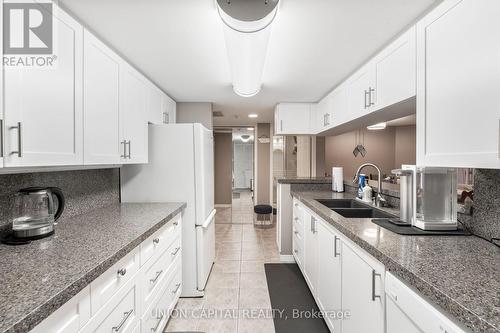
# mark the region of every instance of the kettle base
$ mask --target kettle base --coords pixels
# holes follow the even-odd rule
[[[50,236],[54,234],[54,230],[52,230],[52,231],[46,234],[27,237],[20,238],[15,236],[14,232],[10,232],[4,235],[0,238],[0,242],[7,245],[25,245],[31,243],[31,241],[41,239]]]
[[[52,235],[54,233],[54,229],[53,224],[49,224],[51,225],[45,225],[42,227],[35,228],[21,229],[13,229],[12,231],[13,235],[15,238],[24,239],[37,239]]]

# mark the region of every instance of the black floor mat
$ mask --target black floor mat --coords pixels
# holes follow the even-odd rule
[[[322,318],[307,318],[309,314],[319,311],[314,299],[299,268],[296,264],[265,264],[265,269],[268,287],[272,308],[278,310],[274,319],[274,324],[276,333],[315,333],[330,332],[327,326]],[[298,311],[302,311],[303,315],[297,316]],[[283,315],[279,316],[280,311],[283,311]]]

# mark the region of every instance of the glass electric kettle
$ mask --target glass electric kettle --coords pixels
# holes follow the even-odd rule
[[[44,237],[53,234],[55,223],[62,213],[64,209],[65,200],[61,189],[54,187],[30,187],[18,191],[15,195],[12,214],[12,224],[13,236],[16,238],[24,238],[35,239]]]

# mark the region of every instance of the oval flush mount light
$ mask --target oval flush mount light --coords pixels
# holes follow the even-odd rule
[[[219,14],[224,25],[224,33],[234,92],[238,95],[244,97],[252,97],[259,93],[262,85],[262,77],[270,32],[272,23],[277,13],[278,5],[279,0],[217,0],[217,6]]]
[[[249,114],[248,117],[251,118],[258,118],[258,115],[256,114]]]

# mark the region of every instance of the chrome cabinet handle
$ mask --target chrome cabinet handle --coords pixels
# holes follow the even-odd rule
[[[131,140],[128,140],[128,156],[127,156],[130,160],[131,158]]]
[[[381,277],[381,274],[376,273],[376,271],[374,270],[372,270],[372,301],[375,301],[376,298],[382,299],[380,295],[376,295],[375,286],[375,278],[378,277],[376,276]]]
[[[133,312],[133,309],[132,309],[127,312],[124,312],[124,316],[120,323],[116,326],[112,327],[112,331],[115,332],[119,332],[125,323]]]
[[[125,276],[127,271],[126,268],[122,268],[118,270],[117,273],[119,276]]]
[[[317,222],[315,218],[313,217],[311,217],[311,231],[313,234],[317,232],[316,227],[316,222]]]
[[[158,329],[164,317],[165,313],[163,313],[159,319],[158,317],[158,321],[154,328],[151,328],[151,332],[156,332]]]
[[[297,235],[300,233],[298,231],[294,231],[294,234]]]
[[[334,237],[334,257],[336,257],[340,255],[337,251],[337,240],[339,240],[339,238],[335,236]]]
[[[171,292],[174,294],[176,294],[179,289],[181,285],[179,282],[177,285],[176,283],[176,288]]]
[[[127,159],[126,150],[126,145],[127,141],[125,140],[124,140],[119,143],[122,144],[123,144],[123,155],[120,156],[120,157],[125,159],[126,157]]]
[[[4,150],[3,145],[4,147],[3,138],[3,119],[0,119],[0,157],[4,157]]]
[[[375,92],[375,89],[371,87],[370,87],[368,91],[369,99],[368,107],[375,105],[375,102],[372,101],[372,93]]]
[[[364,90],[364,109],[367,109],[368,105],[367,103],[368,91],[366,90]]]
[[[178,247],[174,250],[175,251],[170,254],[173,256],[178,255],[176,254],[180,251],[181,247]]]
[[[166,120],[166,124],[169,124],[170,120],[169,119],[169,113],[165,112]]]
[[[155,277],[156,278],[150,279],[150,281],[153,285],[154,284],[155,284],[160,276],[163,272],[163,270],[159,270],[161,271],[157,271]]]
[[[159,244],[160,240],[159,238],[155,238],[154,240],[153,238],[153,243],[155,244]]]
[[[166,124],[167,123],[166,118],[167,113],[165,112],[163,112],[163,123]]]
[[[22,157],[22,123],[18,121],[17,126],[11,126],[10,128],[11,130],[16,129],[17,129],[18,149],[17,151],[13,151],[12,150],[11,155],[13,155],[17,154],[18,157]]]

